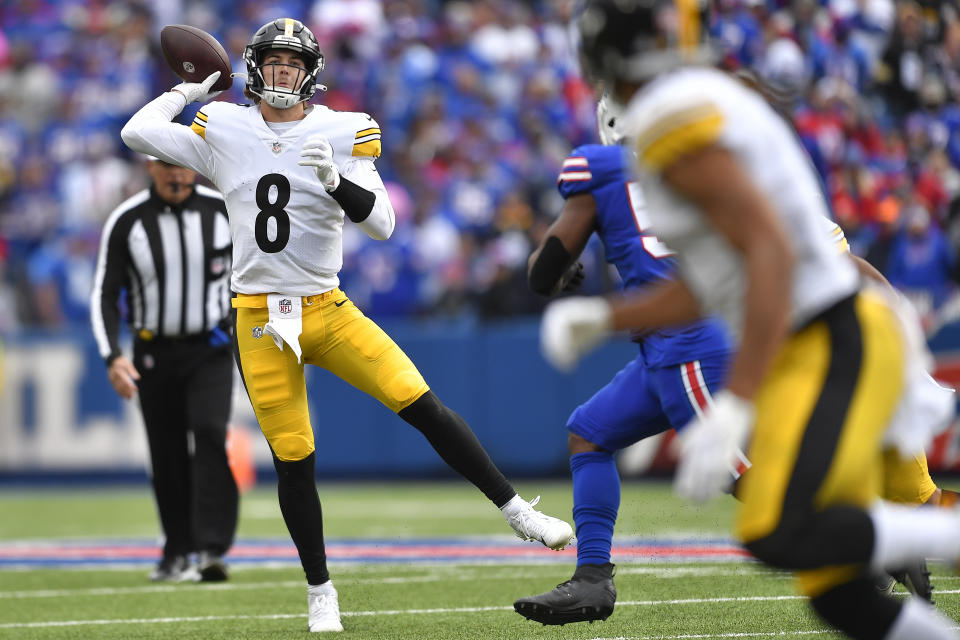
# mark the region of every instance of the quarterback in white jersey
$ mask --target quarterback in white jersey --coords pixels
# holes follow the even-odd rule
[[[871,575],[928,557],[959,558],[958,517],[944,510],[921,510],[880,502],[883,439],[907,385],[908,341],[894,310],[878,296],[862,291],[855,265],[837,251],[821,225],[828,212],[816,178],[791,130],[762,98],[712,67],[712,51],[701,38],[707,5],[696,0],[592,0],[577,20],[587,75],[600,82],[625,109],[620,127],[635,152],[654,232],[676,253],[678,277],[625,300],[583,299],[558,303],[545,314],[543,339],[549,355],[565,342],[572,352],[602,332],[629,328],[653,329],[710,314],[722,314],[740,340],[724,391],[715,394],[713,406],[684,429],[675,486],[679,494],[704,500],[725,488],[737,447],[746,445],[752,466],[735,487],[740,503],[734,532],[747,549],[766,564],[795,571],[798,587],[825,621],[853,637],[897,640],[957,638],[951,624],[918,597],[900,603],[875,590]]]
[[[229,211],[236,268],[231,279],[234,292],[248,294],[275,292],[304,296],[332,290],[340,284],[337,275],[342,266],[342,231],[345,211],[319,180],[311,168],[300,166],[302,142],[316,135],[327,140],[341,176],[375,195],[372,208],[359,225],[374,239],[387,239],[394,229],[394,212],[374,163],[381,150],[379,125],[367,114],[334,111],[316,104],[299,120],[279,122],[265,120],[262,110],[255,106],[213,102],[201,108],[190,127],[176,126],[169,121],[186,105],[180,92],[167,92],[138,112],[123,129],[124,140],[132,147],[192,169],[208,178],[223,193]]]
[[[315,447],[306,394],[304,363],[322,367],[375,398],[423,433],[440,456],[494,502],[518,536],[560,550],[574,536],[570,524],[539,512],[519,496],[492,461],[465,421],[440,401],[404,352],[339,289],[338,273],[342,265],[342,228],[346,217],[374,239],[386,240],[394,229],[394,212],[373,162],[381,153],[380,126],[368,114],[339,112],[308,104],[325,61],[313,33],[298,20],[283,18],[264,24],[254,35],[243,53],[247,68],[245,95],[255,103],[246,107],[218,102],[203,106],[190,127],[170,122],[188,103],[215,98],[210,92],[219,72],[200,83],[180,84],[143,107],[122,129],[123,140],[130,148],[192,169],[211,180],[224,195],[233,239],[233,285],[238,366],[261,428],[273,452],[281,513],[299,553],[308,584],[308,627],[311,632],[342,631],[337,594],[327,570],[320,505],[315,486]]]

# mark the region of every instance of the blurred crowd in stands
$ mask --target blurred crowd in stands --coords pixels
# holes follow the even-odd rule
[[[118,131],[135,109],[178,82],[159,54],[159,31],[165,24],[188,23],[215,34],[242,73],[242,49],[256,28],[273,17],[300,17],[316,32],[327,61],[320,80],[330,89],[314,99],[333,108],[369,112],[383,129],[383,155],[377,163],[397,211],[397,229],[389,242],[374,242],[349,224],[345,226],[342,288],[373,317],[443,315],[491,318],[539,312],[545,301],[528,292],[525,280],[526,257],[563,205],[555,188],[558,168],[573,146],[596,141],[593,91],[580,79],[570,23],[577,6],[573,0],[508,1],[368,0],[2,0],[0,19],[0,333],[85,322],[101,225],[114,207],[147,183],[142,161],[123,146]],[[710,31],[728,68],[750,70],[771,86],[780,106],[794,121],[852,247],[909,294],[934,326],[955,316],[960,235],[960,13],[952,0],[716,0]],[[598,245],[591,244],[584,255],[588,276],[584,290],[591,293],[616,287],[616,278],[605,265]],[[242,78],[219,99],[242,102]],[[189,123],[197,104],[180,117]]]

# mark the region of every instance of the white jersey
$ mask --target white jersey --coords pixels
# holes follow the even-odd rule
[[[281,293],[303,297],[325,292],[339,286],[338,273],[342,266],[342,230],[345,212],[323,187],[312,168],[298,165],[303,140],[316,133],[326,137],[334,149],[333,159],[343,177],[375,193],[376,201],[364,228],[371,236],[383,239],[393,230],[394,213],[373,161],[380,153],[380,127],[368,114],[335,111],[323,106],[310,107],[305,118],[276,133],[263,120],[259,107],[216,102],[203,106],[190,127],[170,122],[184,106],[181,94],[169,91],[142,108],[123,129],[123,140],[133,149],[194,170],[208,178],[224,196],[234,243],[232,289],[241,294]],[[371,223],[381,230],[376,234],[370,232]]]
[[[635,147],[640,179],[649,209],[653,233],[675,252],[680,275],[695,294],[705,314],[721,314],[738,340],[741,334],[746,280],[740,255],[695,206],[677,195],[661,181],[660,172],[678,157],[707,145],[717,144],[732,152],[772,205],[794,251],[796,260],[791,295],[791,324],[796,328],[858,289],[859,277],[853,262],[836,250],[832,237],[824,231],[824,220],[830,216],[818,181],[811,166],[790,128],[760,96],[720,71],[704,67],[689,67],[661,76],[642,88],[629,104],[620,123],[626,136]]]

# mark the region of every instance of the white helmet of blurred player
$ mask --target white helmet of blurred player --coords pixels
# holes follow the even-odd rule
[[[607,146],[621,144],[623,136],[618,127],[618,119],[624,110],[605,92],[597,104],[597,116],[599,135],[602,144]]]

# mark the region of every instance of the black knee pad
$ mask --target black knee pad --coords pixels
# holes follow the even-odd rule
[[[879,592],[870,578],[860,577],[852,581],[838,586],[812,599],[811,603],[815,611],[828,623],[857,640],[883,640],[892,627],[902,607],[901,603]]]
[[[307,483],[312,487],[315,487],[315,452],[311,452],[306,458],[296,461],[285,461],[281,460],[274,455],[273,460],[278,477],[278,485],[283,486],[295,486]]]
[[[429,390],[410,405],[399,411],[397,415],[420,431],[429,430],[431,426],[438,425],[453,412],[440,401],[436,394]]]
[[[873,527],[868,514],[860,508],[845,506],[836,506],[817,511],[800,510],[785,512],[775,530],[762,538],[745,543],[746,548],[759,559],[773,567],[791,570],[814,569],[830,565],[862,564],[868,562],[873,542]]]
[[[779,527],[774,532],[767,536],[743,544],[751,554],[768,566],[784,569],[797,569],[795,561],[796,559],[792,554],[795,550],[790,529]]]

